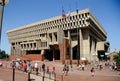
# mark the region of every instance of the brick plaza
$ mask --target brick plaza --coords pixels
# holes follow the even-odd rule
[[[50,69],[50,73],[52,71],[52,67],[55,66],[56,68],[55,73],[56,71],[56,80],[59,81],[120,81],[120,71],[115,71],[108,69],[110,68],[103,67],[103,70],[99,71],[101,70],[95,69],[95,76],[93,77],[91,77],[90,68],[93,66],[91,65],[86,65],[85,67],[85,71],[83,71],[77,70],[77,66],[75,65],[73,65],[73,71],[69,71],[67,76],[64,75],[62,70],[64,65],[58,62],[44,62],[47,68],[48,65]],[[8,66],[6,68],[6,64],[5,63],[1,69],[0,67],[0,81],[12,81],[12,68]],[[16,70],[15,73],[15,81],[28,81],[28,74],[23,72],[23,71]],[[33,74],[36,72],[32,71],[31,78],[32,79],[34,79],[36,81],[42,81],[42,77],[39,75],[42,75],[42,72],[38,72],[41,74],[37,75]],[[42,65],[43,61],[38,61],[39,67]],[[47,78],[46,77],[45,81],[53,81],[55,80],[50,80]],[[34,62],[36,61],[32,62],[32,65],[34,65]],[[48,75],[46,74],[45,74],[46,76]]]

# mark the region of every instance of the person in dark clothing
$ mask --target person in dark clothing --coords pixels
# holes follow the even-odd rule
[[[45,72],[45,64],[43,62],[42,67],[43,72]]]

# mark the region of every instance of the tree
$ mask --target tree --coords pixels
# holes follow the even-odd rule
[[[0,49],[0,59],[8,58],[9,57],[8,53],[7,55],[5,51]]]
[[[117,52],[117,54],[113,56],[113,59],[117,64],[118,65],[120,66],[120,50],[118,54]]]

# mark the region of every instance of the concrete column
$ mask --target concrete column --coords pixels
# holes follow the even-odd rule
[[[21,48],[20,50],[20,44],[18,42],[18,53],[20,56],[20,52]]]
[[[17,43],[15,43],[15,55],[18,55],[17,48]]]
[[[54,31],[52,34],[52,42],[53,42],[57,41],[55,39]]]
[[[29,42],[29,49],[31,49],[31,46]]]
[[[71,45],[72,47],[71,43],[72,45],[71,34],[69,30],[68,32],[69,44],[70,47],[69,52],[71,61],[73,58],[72,49]]]
[[[84,56],[83,53],[83,44],[82,46],[83,42],[83,38],[82,31],[83,30],[79,29],[79,50],[80,56],[79,54],[80,57],[78,58],[82,58]]]
[[[36,49],[38,49],[38,39],[36,42]]]
[[[11,44],[11,52],[10,52],[12,56],[13,54],[13,46]]]
[[[24,51],[23,49],[23,55],[27,54],[26,53],[25,49]]]
[[[15,55],[15,46],[13,49],[13,55]]]
[[[95,47],[95,42],[92,36],[92,41],[91,54],[91,60],[95,60],[94,59]]]
[[[34,49],[34,43],[32,43],[32,49]]]
[[[24,50],[21,50],[21,55],[24,55]]]
[[[17,55],[19,55],[19,45],[17,41]]]

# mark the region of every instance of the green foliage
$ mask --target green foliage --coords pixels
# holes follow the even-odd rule
[[[118,52],[115,56],[114,54],[113,60],[119,65],[120,65],[120,50],[119,53]]]
[[[2,52],[0,48],[0,59],[8,58],[10,56],[7,54],[6,53],[3,49]]]

